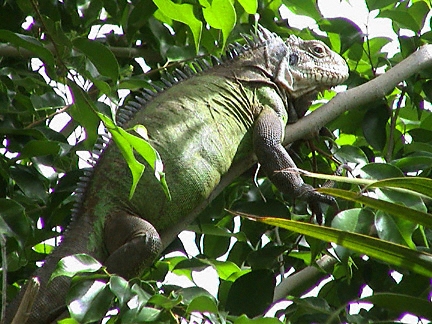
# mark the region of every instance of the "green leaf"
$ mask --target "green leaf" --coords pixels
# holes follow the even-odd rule
[[[216,302],[214,298],[208,291],[203,288],[199,287],[186,287],[188,288],[183,288],[178,291],[178,293],[182,296],[184,305],[188,305],[191,303],[196,299],[199,297],[205,297],[211,299],[215,302]]]
[[[256,13],[258,8],[258,0],[238,0],[238,1],[245,11],[249,14],[251,14],[251,15]]]
[[[121,306],[125,305],[131,298],[132,297],[132,293],[127,280],[126,280],[121,277],[115,275],[110,277],[109,286],[111,290],[117,298],[120,305]]]
[[[365,154],[360,148],[350,145],[342,145],[335,153],[335,157],[336,157],[341,160],[346,162],[350,162],[362,164],[367,163],[368,160]]]
[[[330,19],[322,19],[319,23],[320,29],[328,33],[335,35],[340,38],[341,46],[336,46],[333,38],[332,44],[333,50],[343,53],[349,49],[355,44],[362,44],[364,36],[361,29],[352,21],[348,19],[342,18],[332,18]]]
[[[231,238],[229,237],[210,235],[205,235],[203,239],[203,252],[207,257],[216,259],[217,258],[225,254],[228,250],[230,246],[231,240]]]
[[[179,4],[174,3],[169,0],[152,0],[163,14],[173,20],[181,22],[189,26],[192,32],[194,40],[196,51],[198,53],[202,29],[202,22],[196,18],[193,12],[194,10],[194,6],[190,4],[185,3]]]
[[[392,0],[366,0],[366,3],[369,10],[370,11],[377,9],[382,9],[390,5],[394,5],[396,1]]]
[[[106,116],[100,113],[97,113],[107,129],[111,134],[114,141],[118,146],[127,163],[132,175],[133,182],[131,186],[129,197],[131,199],[136,189],[136,187],[146,167],[136,159],[134,154],[134,150],[149,164],[154,171],[155,176],[159,181],[168,199],[172,199],[171,198],[163,170],[163,163],[157,151],[144,139],[131,134],[114,124],[112,120]],[[140,134],[142,134],[144,126],[138,124],[134,129]]]
[[[238,215],[271,225],[281,227],[300,234],[313,237],[328,242],[332,242],[361,254],[365,254],[371,257],[388,263],[395,266],[407,269],[426,276],[432,277],[432,255],[427,253],[416,251],[400,245],[388,242],[368,236],[339,230],[322,226],[290,220],[267,217],[259,217],[252,215],[235,212],[231,212],[235,215]]]
[[[235,263],[227,261],[224,262],[216,260],[212,260],[210,264],[214,267],[217,272],[219,277],[223,280],[233,280],[236,278],[232,275],[234,275],[237,273],[241,273],[241,270]]]
[[[340,211],[333,219],[331,224],[333,228],[336,228],[341,230],[353,232],[363,234],[369,234],[372,226],[374,222],[374,214],[370,210],[361,208],[354,208]]]
[[[32,103],[34,108],[37,110],[52,109],[56,107],[59,108],[64,106],[65,104],[64,99],[54,92],[48,92],[41,95],[31,94],[30,99]]]
[[[380,188],[401,188],[409,190],[415,192],[419,193],[426,197],[432,198],[432,179],[425,178],[421,177],[403,177],[399,178],[393,178],[380,180],[372,183],[367,187]]]
[[[386,293],[374,293],[373,295],[359,299],[360,302],[369,302],[376,306],[378,306],[398,312],[401,315],[407,313],[414,314],[420,318],[424,318],[432,321],[432,303],[424,299],[419,298],[407,295],[400,294]]]
[[[31,231],[31,225],[25,213],[25,209],[22,205],[15,201],[10,199],[0,198],[0,234],[8,237],[12,237],[16,239],[22,249],[25,242],[29,236]]]
[[[364,135],[369,144],[375,149],[379,150],[383,150],[386,144],[387,140],[386,128],[387,122],[389,118],[389,112],[385,104],[373,107],[373,109],[369,109],[364,116],[362,127]]]
[[[155,305],[168,310],[173,308],[181,303],[182,299],[181,295],[176,297],[177,298],[169,298],[163,295],[157,294],[155,295],[154,295],[149,299],[148,303]]]
[[[122,323],[129,324],[153,322],[156,321],[162,312],[162,311],[154,308],[148,307],[143,307],[141,308],[136,308],[126,311],[122,317]]]
[[[250,317],[256,316],[264,312],[272,302],[274,289],[276,281],[272,271],[263,269],[264,270],[257,270],[249,272],[235,280],[230,289],[228,295],[225,307],[227,311],[234,315],[238,315],[245,314]],[[260,290],[256,288],[260,286]]]
[[[110,78],[113,82],[117,82],[119,75],[119,66],[117,60],[112,52],[105,46],[98,42],[90,40],[87,38],[78,38],[73,41],[73,45],[85,55],[93,64],[96,68],[100,74]]]
[[[131,290],[138,298],[139,305],[146,305],[148,301],[152,296],[144,290],[137,284],[133,284]]]
[[[246,315],[242,315],[238,317],[237,317],[234,322],[233,324],[281,324],[283,323],[276,318],[257,318],[249,319]]]
[[[109,309],[113,301],[114,297],[109,288],[108,284],[100,281],[88,280],[81,280],[72,285],[67,295],[67,305],[71,316],[81,324],[90,323],[101,319]]]
[[[231,0],[214,0],[210,2],[207,0],[198,0],[202,6],[203,14],[206,21],[210,26],[216,29],[221,29],[223,37],[223,42],[222,47],[224,48],[229,35],[231,31],[234,27],[236,22],[236,13],[233,4]]]
[[[295,14],[308,16],[312,18],[317,21],[321,20],[322,16],[318,9],[318,7],[315,1],[295,0],[284,0],[283,3]]]
[[[0,30],[0,40],[5,42],[9,42],[13,45],[19,48],[23,48],[30,51],[34,53],[48,65],[51,67],[54,67],[55,63],[54,57],[50,51],[43,46],[37,39],[30,36],[12,32],[8,30]]]
[[[397,178],[395,177],[403,178],[404,174],[403,173],[400,169],[395,166],[391,164],[377,163],[369,163],[361,168],[362,176],[362,177],[373,178],[371,179],[376,179]]]
[[[423,1],[417,1],[410,5],[406,5],[402,4],[394,8],[386,10],[381,10],[377,17],[387,18],[391,19],[393,23],[398,25],[401,28],[406,28],[418,34],[423,27],[426,17],[429,11],[428,5]]]
[[[41,180],[32,170],[22,165],[15,165],[10,168],[10,177],[14,180],[16,184],[22,191],[28,199],[33,199],[40,202],[46,201],[48,196],[46,190],[45,184]]]
[[[73,82],[69,82],[69,86],[71,87],[72,91],[74,104],[70,107],[69,112],[74,120],[75,120],[86,129],[86,137],[87,135],[86,144],[88,149],[91,149],[94,145],[97,139],[98,135],[97,129],[100,123],[100,121],[96,114],[96,108],[86,93]]]
[[[77,254],[68,256],[61,259],[58,263],[56,268],[52,274],[50,280],[51,280],[59,276],[63,276],[72,277],[79,273],[96,272],[102,268],[102,264],[95,259],[89,255],[85,254]]]
[[[198,296],[198,297],[192,300],[189,304],[186,310],[187,313],[190,314],[193,312],[202,312],[200,313],[208,312],[216,314],[218,313],[218,308],[216,303],[214,299],[207,296]]]
[[[317,190],[322,193],[330,195],[352,201],[360,203],[370,207],[384,211],[390,214],[430,228],[432,227],[432,215],[410,208],[397,204],[369,197],[364,195],[349,191],[333,188],[321,188]]]
[[[56,157],[59,156],[59,157],[64,156],[69,152],[72,146],[68,144],[54,141],[40,140],[31,140],[26,143],[22,150],[20,158],[27,158],[39,156],[52,155]]]
[[[387,214],[381,211],[378,211],[376,216],[375,225],[377,231],[378,237],[384,240],[392,242],[403,245],[406,245],[412,249],[416,249],[416,246],[412,240],[413,233],[418,226],[414,223],[407,220],[398,218],[394,218]]]

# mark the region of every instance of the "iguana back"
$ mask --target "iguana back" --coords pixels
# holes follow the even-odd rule
[[[206,205],[220,189],[220,177],[229,174],[231,167],[255,154],[263,169],[279,190],[312,201],[332,202],[331,198],[318,194],[296,174],[275,172],[295,165],[281,144],[285,125],[302,117],[317,91],[342,82],[349,74],[344,60],[319,41],[304,42],[294,36],[285,41],[262,27],[249,44],[229,51],[232,58],[189,77],[179,74],[173,85],[156,94],[144,95],[132,102],[120,112],[119,121],[126,130],[140,124],[146,127],[150,144],[159,152],[165,167],[166,179],[173,199],[169,200],[151,172],[145,172],[131,201],[129,195],[132,178],[128,167],[117,146],[110,142],[102,149],[94,170],[84,180],[79,193],[81,197],[73,220],[60,245],[36,274],[41,280],[41,292],[33,308],[29,323],[48,323],[64,311],[64,298],[69,282],[66,278],[57,278],[47,286],[47,282],[60,258],[75,253],[88,253],[103,263],[110,272],[131,278],[150,265],[161,251]],[[14,314],[18,301],[8,311],[9,319]]]

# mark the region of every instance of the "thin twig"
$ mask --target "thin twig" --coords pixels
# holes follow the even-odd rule
[[[4,324],[5,318],[7,295],[7,271],[8,267],[7,262],[6,239],[4,234],[0,234],[0,245],[2,261],[2,303],[1,308],[0,323]]]

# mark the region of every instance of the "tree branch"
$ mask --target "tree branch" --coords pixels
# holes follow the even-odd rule
[[[118,58],[135,58],[142,57],[148,64],[152,64],[159,63],[164,61],[162,57],[157,53],[151,49],[143,48],[117,47],[109,46],[108,45],[108,49]],[[0,44],[0,57],[13,57],[32,58],[36,58],[37,56],[35,53],[23,48],[17,48],[13,46],[8,45]],[[55,49],[53,44],[46,44],[44,48],[48,49],[51,53],[55,54]]]
[[[300,296],[307,292],[311,289],[311,281],[316,286],[318,280],[322,280],[326,277],[328,277],[333,267],[337,263],[336,259],[328,255],[325,255],[317,261],[315,266],[309,266],[293,274],[281,281],[281,283],[275,288],[274,293],[273,301],[275,302],[285,298],[286,296],[291,295],[296,296]]]

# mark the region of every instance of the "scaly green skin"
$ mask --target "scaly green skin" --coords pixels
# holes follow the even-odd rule
[[[295,165],[281,144],[284,128],[288,121],[293,122],[302,117],[310,101],[318,91],[341,82],[348,76],[348,70],[344,61],[322,43],[316,41],[304,42],[293,37],[286,42],[261,28],[257,45],[234,58],[178,83],[152,98],[122,126],[126,129],[142,123],[147,129],[150,143],[159,153],[164,163],[166,178],[172,197],[169,202],[152,172],[145,172],[132,199],[128,198],[132,179],[127,165],[117,147],[111,144],[105,149],[93,171],[75,219],[66,234],[62,243],[49,258],[45,266],[36,273],[42,283],[42,293],[35,303],[29,323],[49,323],[64,310],[64,297],[69,280],[57,277],[47,289],[46,283],[56,264],[61,257],[75,253],[88,253],[107,265],[108,271],[130,278],[152,263],[155,258],[185,226],[185,219],[207,203],[214,195],[222,176],[229,174],[231,166],[255,153],[265,172],[282,192],[302,197],[312,203],[321,202],[332,202],[330,198],[317,193],[297,175],[287,173],[275,172]]]

